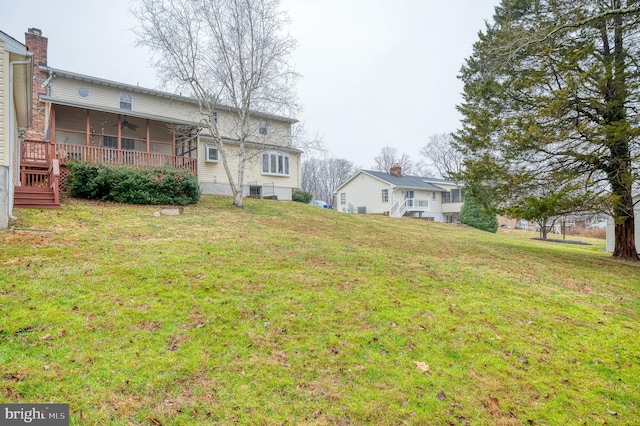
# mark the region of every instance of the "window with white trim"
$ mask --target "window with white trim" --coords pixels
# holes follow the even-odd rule
[[[218,162],[219,160],[219,153],[218,149],[215,145],[207,144],[205,146],[205,161],[208,162]]]
[[[217,111],[213,111],[212,114],[213,121],[217,124],[218,122],[218,113]]]
[[[346,204],[346,193],[342,192],[344,193],[340,193],[340,204],[342,205]]]
[[[389,198],[388,189],[382,189],[382,202],[385,203],[389,201]]]
[[[290,158],[287,154],[279,153],[262,153],[262,173],[265,174],[289,176],[290,172]]]
[[[259,123],[259,134],[262,135],[267,135],[268,133],[267,121],[265,120],[260,120]]]
[[[132,95],[125,93],[120,93],[119,98],[119,105],[120,109],[129,110],[133,110],[132,107],[133,98]]]

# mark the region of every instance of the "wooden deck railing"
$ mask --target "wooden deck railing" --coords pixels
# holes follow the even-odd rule
[[[24,169],[19,173],[21,174],[20,179],[21,186],[30,187],[39,187],[44,188],[49,187],[51,183],[50,178],[51,175],[50,170],[45,169],[41,169],[31,170]]]
[[[23,140],[21,144],[20,158],[21,164],[28,165],[42,165],[46,166],[50,163],[51,155],[51,143],[45,141],[27,140]]]
[[[21,176],[22,185],[29,186],[50,186],[49,176],[53,176],[45,169],[52,165],[52,159],[60,160],[58,165],[64,165],[71,160],[87,161],[96,164],[143,166],[161,167],[166,166],[187,170],[197,175],[197,158],[176,156],[165,154],[125,150],[68,144],[52,144],[46,141],[24,140],[21,144],[21,149],[20,153],[21,165],[29,167],[37,167],[42,166],[43,170],[23,170]]]
[[[106,148],[80,145],[66,144],[56,144],[55,147],[56,152],[55,156],[60,160],[61,164],[65,164],[69,161],[75,160],[82,161],[86,161],[96,164],[121,165],[162,167],[165,166],[188,170],[195,174],[197,173],[197,158],[183,157],[164,154],[125,150],[119,150],[115,148]]]

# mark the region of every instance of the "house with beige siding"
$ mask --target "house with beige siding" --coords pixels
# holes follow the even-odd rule
[[[7,228],[9,219],[12,214],[13,206],[14,188],[19,176],[18,152],[20,136],[23,130],[30,125],[31,115],[32,65],[32,56],[25,46],[0,30],[0,229]]]
[[[197,175],[203,194],[231,195],[231,187],[216,145],[200,124],[204,118],[197,101],[193,98],[121,83],[51,67],[47,62],[47,40],[38,29],[30,29],[26,36],[27,47],[33,48],[36,59],[34,94],[34,124],[22,144],[22,165],[25,187],[19,193],[32,185],[41,185],[41,179],[32,174],[56,160],[60,167],[60,185],[64,186],[66,165],[71,161],[87,161],[98,164],[145,166],[168,166],[188,170]],[[255,111],[249,125],[253,130],[246,142],[247,161],[244,175],[245,195],[290,200],[294,189],[300,186],[300,151],[292,146],[292,126],[297,120]],[[221,105],[215,111],[213,116],[224,144],[232,179],[238,179],[238,136],[235,132],[238,115],[234,109]],[[20,200],[27,206],[29,199],[20,195]],[[32,196],[30,203],[37,204]]]
[[[400,166],[393,166],[388,173],[369,170],[361,170],[338,187],[335,192],[336,198],[336,210],[347,213],[385,214],[395,218],[404,216],[419,217],[439,222],[459,222],[459,215],[464,199],[464,189],[462,185],[442,179],[403,175]]]

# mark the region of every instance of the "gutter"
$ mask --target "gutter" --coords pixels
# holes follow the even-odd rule
[[[13,179],[14,173],[15,143],[14,117],[15,113],[14,88],[13,83],[14,65],[30,65],[32,61],[32,56],[28,60],[22,61],[13,61],[9,63],[9,127],[9,156],[10,160],[9,165],[9,178],[10,182],[8,186],[8,215],[10,219],[14,220],[18,218],[13,216],[14,196],[15,192]],[[18,179],[17,186],[21,186],[20,178],[20,174],[18,174]],[[20,147],[18,144],[18,164],[20,157]]]

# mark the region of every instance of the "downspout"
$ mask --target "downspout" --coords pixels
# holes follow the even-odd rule
[[[8,215],[10,219],[14,220],[18,219],[12,215],[14,203],[14,169],[15,142],[14,135],[14,111],[15,107],[14,102],[14,94],[13,77],[14,65],[31,65],[31,57],[29,60],[21,61],[13,61],[9,63],[9,98],[10,102],[9,115],[9,156],[10,160],[9,165],[9,175],[10,183],[8,186],[8,194],[9,202]],[[20,185],[20,177],[18,177],[18,185]],[[20,146],[18,147],[18,155],[19,153]],[[18,156],[18,162],[20,161]]]

